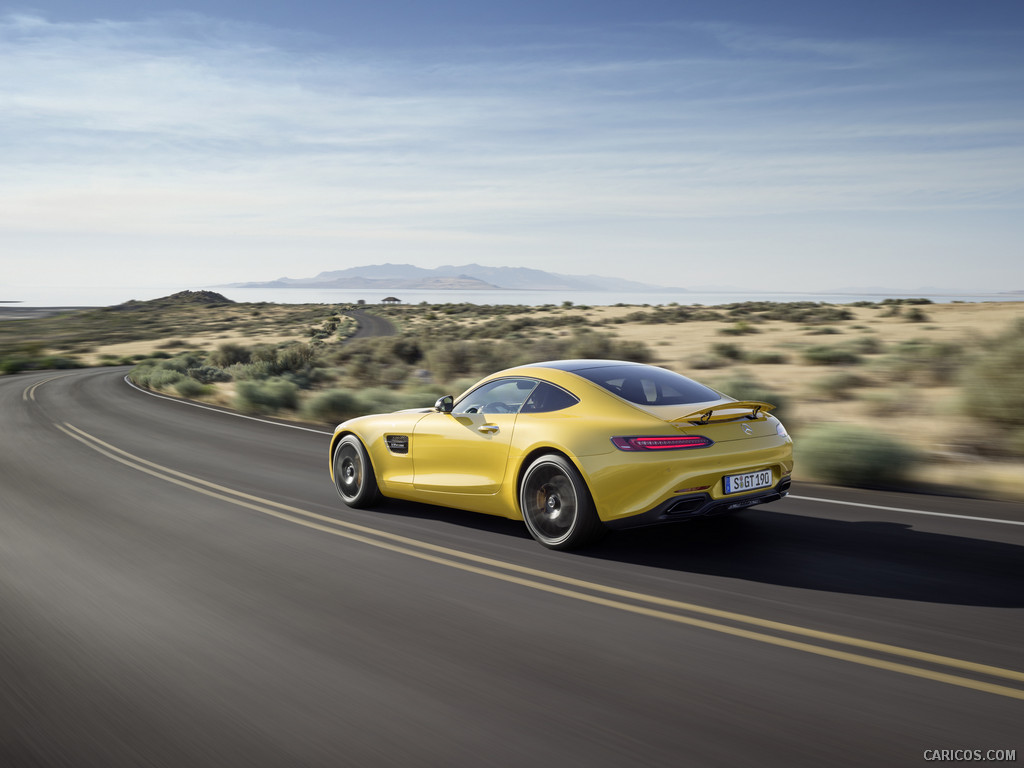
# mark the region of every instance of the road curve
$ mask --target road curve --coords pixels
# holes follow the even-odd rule
[[[1,766],[720,766],[921,765],[928,750],[1012,750],[1023,760],[1024,511],[1014,504],[798,487],[797,496],[713,525],[623,531],[584,553],[554,553],[537,546],[515,522],[407,503],[387,503],[373,512],[342,507],[327,475],[328,434],[242,418],[147,395],[126,385],[121,369],[13,375],[0,379],[0,646]]]
[[[395,327],[388,319],[360,309],[352,309],[343,313],[355,319],[357,326],[355,331],[348,340],[358,339],[370,337],[395,335],[396,331]]]

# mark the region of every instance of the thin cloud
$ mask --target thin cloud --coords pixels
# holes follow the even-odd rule
[[[452,260],[446,248],[471,244],[507,258],[508,249],[529,240],[539,267],[564,252],[564,242],[588,229],[586,247],[623,250],[641,238],[653,259],[678,251],[686,221],[880,212],[1006,211],[1021,207],[1020,171],[1024,168],[1024,111],[1002,97],[1024,78],[984,61],[963,72],[924,45],[817,40],[722,26],[686,27],[684,48],[665,44],[666,26],[656,46],[644,51],[640,32],[534,45],[397,52],[309,49],[265,27],[185,15],[133,23],[110,21],[64,25],[21,14],[0,21],[0,69],[19,74],[0,83],[4,111],[0,139],[8,149],[0,178],[0,233],[35,233],[41,250],[47,233],[208,238],[207,253],[243,227],[247,236],[318,242],[308,267],[318,272],[324,239],[400,252],[422,236],[420,256],[437,264]],[[660,222],[661,249],[645,226]],[[957,107],[966,99],[973,105],[969,116]],[[41,255],[29,248],[24,264]]]

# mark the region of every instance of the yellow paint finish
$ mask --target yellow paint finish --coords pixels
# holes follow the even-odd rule
[[[778,420],[768,414],[769,404],[738,402],[724,397],[714,402],[676,406],[639,407],[572,373],[548,367],[522,366],[485,377],[473,389],[497,379],[530,378],[555,384],[579,397],[579,404],[549,413],[399,413],[360,417],[338,425],[331,449],[342,434],[354,433],[367,448],[381,492],[387,496],[519,519],[518,482],[523,470],[538,454],[556,452],[564,455],[579,469],[593,497],[599,518],[607,522],[637,516],[676,496],[679,489],[708,486],[713,499],[723,498],[722,476],[772,468],[774,485],[793,471],[791,438],[777,434]],[[625,452],[613,447],[612,436],[671,436],[704,435],[715,442],[711,447],[679,450]],[[383,438],[390,433],[410,436],[410,456],[394,457]],[[710,413],[715,417],[708,424],[694,425],[688,418]],[[741,419],[756,406],[763,408],[756,419]],[[738,499],[765,491],[761,489],[729,496]],[[731,410],[739,409],[730,421],[721,421]]]

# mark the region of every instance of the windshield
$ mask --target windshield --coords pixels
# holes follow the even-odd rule
[[[632,403],[643,405],[686,405],[722,399],[719,393],[705,386],[674,372],[653,366],[639,365],[623,365],[578,369],[573,372]]]

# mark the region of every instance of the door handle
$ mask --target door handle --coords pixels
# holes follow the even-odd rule
[[[499,426],[492,424],[485,424],[478,427],[478,431],[482,433],[489,434],[496,434],[499,430]]]

